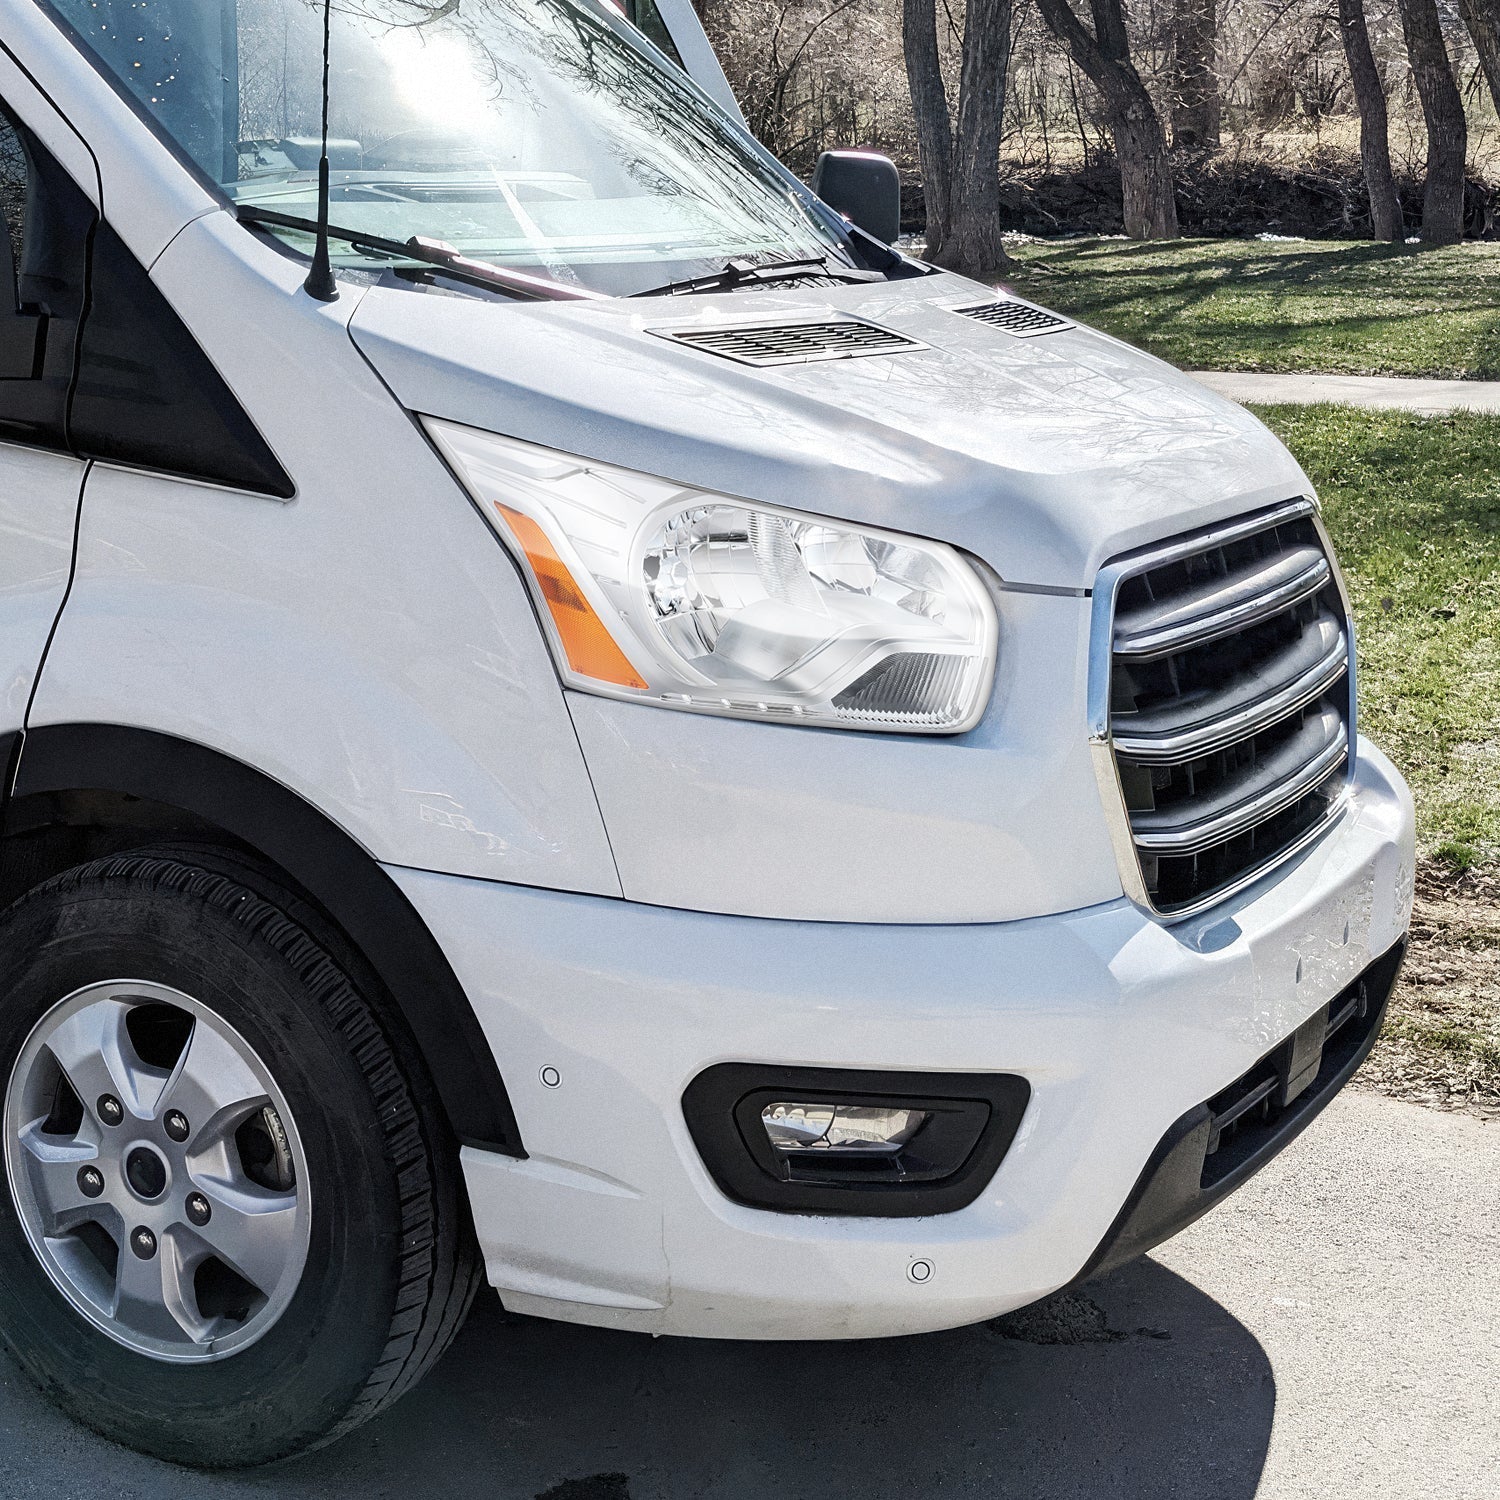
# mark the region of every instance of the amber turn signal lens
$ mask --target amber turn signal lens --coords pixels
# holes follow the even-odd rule
[[[643,690],[647,688],[587,600],[541,527],[528,516],[496,502],[495,506],[521,546],[557,630],[571,669],[579,674],[603,682]]]

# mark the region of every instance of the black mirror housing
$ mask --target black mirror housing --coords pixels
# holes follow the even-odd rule
[[[894,243],[900,234],[901,190],[898,170],[889,158],[877,153],[858,150],[825,151],[819,156],[810,185],[815,194],[865,232],[887,245]]]

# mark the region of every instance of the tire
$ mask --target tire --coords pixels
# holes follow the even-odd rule
[[[331,1441],[391,1405],[437,1361],[461,1325],[482,1271],[459,1176],[458,1153],[418,1054],[373,971],[312,907],[247,858],[215,849],[171,846],[97,860],[39,885],[0,916],[0,1099],[8,1166],[0,1207],[0,1340],[54,1402],[103,1435],[166,1460],[212,1469],[260,1464]],[[125,1038],[109,1076],[60,1063],[78,1028],[114,1025]],[[97,1205],[67,1204],[67,1170],[94,1148],[105,1187]],[[157,1225],[160,1271],[134,1265],[143,1255],[133,1217]],[[126,1101],[81,1098],[96,1077],[127,1076]],[[165,1287],[162,1310],[122,1292],[127,1275]],[[163,1132],[196,1129],[170,1100],[195,1100],[202,1133],[177,1147]],[[57,1237],[57,1226],[92,1212],[101,1218]],[[160,1120],[140,1101],[160,1086]],[[211,1055],[229,1060],[193,1082]],[[68,1158],[56,1176],[48,1152]]]

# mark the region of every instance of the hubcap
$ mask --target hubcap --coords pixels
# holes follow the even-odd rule
[[[225,1358],[261,1338],[290,1304],[305,1266],[310,1233],[306,1161],[294,1121],[264,1062],[236,1031],[200,1003],[179,991],[139,981],[112,981],[87,987],[59,1002],[35,1027],[13,1069],[4,1100],[4,1146],[7,1177],[28,1240],[51,1280],[86,1319],[125,1347],[161,1360],[185,1362]]]
[[[145,1201],[155,1200],[165,1192],[168,1180],[168,1170],[164,1160],[147,1146],[136,1146],[125,1159],[125,1177],[132,1190]]]

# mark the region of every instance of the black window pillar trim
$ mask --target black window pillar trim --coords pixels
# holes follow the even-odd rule
[[[402,891],[355,840],[299,795],[240,761],[196,743],[149,730],[106,724],[66,724],[27,729],[24,735],[0,736],[0,760],[15,767],[8,810],[49,794],[95,791],[138,797],[192,815],[251,848],[287,874],[326,912],[378,972],[415,1037],[454,1131],[462,1144],[519,1158],[527,1156],[500,1069],[466,995],[439,944]]]

